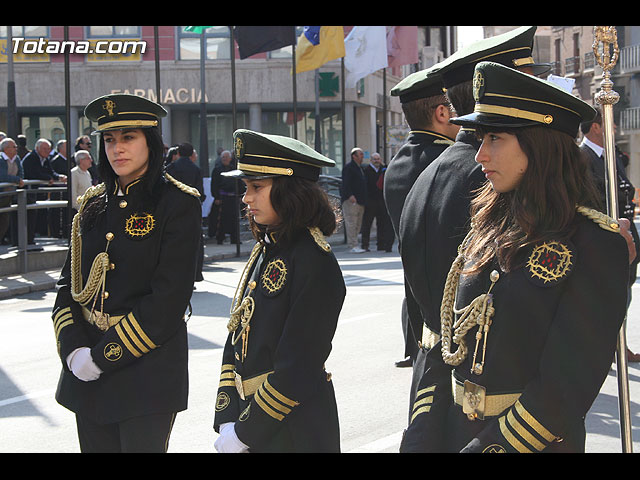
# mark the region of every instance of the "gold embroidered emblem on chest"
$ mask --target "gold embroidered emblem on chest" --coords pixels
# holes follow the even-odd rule
[[[147,213],[139,214],[136,213],[131,215],[125,222],[125,230],[127,234],[133,237],[142,237],[150,233],[155,226],[155,219],[152,215]]]
[[[557,281],[566,275],[572,266],[572,253],[566,245],[556,241],[549,241],[537,246],[532,252],[526,265],[534,278],[539,278],[545,283],[552,281]]]
[[[262,286],[270,293],[274,293],[282,289],[285,283],[287,274],[287,267],[283,260],[279,259],[275,259],[268,263],[262,275]]]

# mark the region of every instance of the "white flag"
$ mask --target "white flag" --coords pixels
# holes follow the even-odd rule
[[[355,88],[357,81],[369,74],[388,66],[386,28],[385,26],[355,26],[345,39],[345,54],[344,61],[346,73],[345,80],[345,86],[348,88]]]

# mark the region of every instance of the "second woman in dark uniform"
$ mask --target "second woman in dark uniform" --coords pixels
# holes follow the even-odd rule
[[[241,277],[232,306],[215,409],[214,427],[220,434],[214,446],[220,452],[337,452],[340,448],[339,422],[331,374],[324,369],[346,292],[341,270],[325,237],[336,229],[336,217],[325,193],[316,183],[322,167],[334,166],[334,162],[294,139],[239,129],[234,135],[235,153],[239,169],[228,174],[242,177],[247,189],[242,201],[247,204],[249,221],[257,243]]]
[[[584,420],[609,371],[626,308],[626,286],[630,256],[618,222],[594,209],[600,205],[586,165],[581,159],[575,139],[580,122],[592,119],[595,114],[594,108],[549,83],[491,62],[477,64],[474,79],[475,112],[451,121],[464,126],[475,126],[483,142],[476,156],[488,180],[472,203],[472,226],[447,277],[441,311],[441,339],[427,356],[427,368],[418,387],[410,423],[401,443],[400,452],[583,452],[586,444]]]

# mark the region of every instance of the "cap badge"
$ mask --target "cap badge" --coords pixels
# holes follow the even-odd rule
[[[103,109],[107,111],[109,117],[114,115],[114,110],[116,106],[115,102],[113,100],[107,99],[103,105]]]
[[[476,70],[473,80],[473,94],[475,101],[479,101],[484,91],[484,79],[481,70]]]
[[[244,145],[242,140],[240,137],[236,137],[235,142],[235,151],[236,159],[240,159],[243,157],[244,151]]]

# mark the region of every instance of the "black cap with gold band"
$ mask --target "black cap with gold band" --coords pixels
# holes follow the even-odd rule
[[[537,28],[536,26],[523,26],[502,34],[480,40],[456,52],[433,67],[434,73],[440,73],[445,88],[449,88],[455,85],[462,83],[471,79],[476,64],[482,61],[491,61],[516,69],[528,68],[533,75],[538,76],[550,71],[552,64],[545,64],[535,63],[532,54],[534,39]]]
[[[335,162],[317,152],[299,140],[279,135],[265,134],[245,129],[239,129],[234,132],[234,158],[238,161],[237,170],[221,173],[226,176],[256,179],[277,176],[288,176],[304,178],[314,181],[318,180],[322,167],[335,167]]]
[[[94,133],[98,133],[111,130],[117,130],[129,128],[146,128],[157,127],[159,123],[159,118],[167,116],[167,111],[160,105],[150,100],[136,95],[124,94],[110,94],[95,99],[86,106],[84,114],[90,120],[97,123],[97,129]]]
[[[539,125],[564,132],[575,139],[581,122],[589,121],[595,117],[596,111],[593,107],[572,94],[549,82],[493,62],[480,62],[475,68],[473,79],[473,91],[476,102],[474,112],[470,114],[451,119],[451,123],[471,127],[481,125],[491,128],[515,128]]]
[[[398,96],[401,103],[404,104],[418,99],[441,95],[444,95],[442,79],[439,74],[435,73],[433,67],[413,73],[403,79],[395,86],[391,89],[390,94],[393,96]]]

